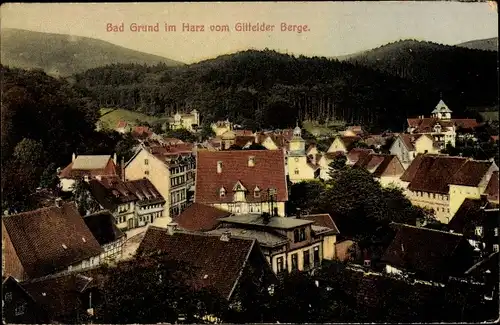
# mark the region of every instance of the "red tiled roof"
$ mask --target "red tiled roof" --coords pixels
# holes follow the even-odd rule
[[[466,198],[455,213],[448,224],[448,227],[458,233],[462,234],[468,238],[475,238],[475,230],[476,226],[482,226],[488,230],[498,227],[498,205],[489,202],[483,198],[475,199]],[[496,209],[496,211],[490,211]]]
[[[487,196],[488,200],[496,202],[500,201],[499,200],[499,171],[494,171],[489,181],[484,193],[488,195]]]
[[[428,278],[446,278],[450,275],[463,273],[466,270],[473,264],[472,257],[472,247],[467,243],[462,235],[441,231],[399,224],[393,224],[397,231],[395,237],[385,252],[382,257],[382,261],[390,265],[400,269],[416,272],[418,277],[422,275]]]
[[[233,202],[232,190],[238,181],[247,189],[247,202],[260,202],[265,199],[265,194],[268,189],[273,188],[277,190],[277,201],[283,202],[288,200],[287,186],[286,182],[285,171],[284,153],[280,150],[232,150],[228,151],[206,151],[198,152],[197,157],[196,180],[195,201],[199,203],[212,203]],[[253,192],[256,187],[260,189],[262,193],[258,199],[254,197]],[[248,166],[248,159],[253,155],[255,163],[253,167]],[[217,165],[219,161],[222,162],[222,172],[217,174]],[[228,192],[222,199],[219,194],[222,187]]]
[[[352,148],[347,154],[347,158],[350,162],[354,164],[361,159],[362,159],[372,153],[374,153],[375,152],[371,149],[357,148]]]
[[[153,133],[147,126],[135,126],[132,130],[131,134],[133,135],[131,136],[142,138],[146,138],[150,137]]]
[[[231,215],[231,213],[227,211],[223,210],[210,206],[198,203],[193,203],[183,211],[180,215],[175,218],[175,222],[178,223],[179,227],[186,230],[193,231],[207,231],[215,229],[218,224],[218,219],[224,217]]]
[[[108,162],[104,168],[91,169],[85,170],[77,169],[73,169],[73,161],[63,169],[61,171],[59,175],[60,178],[65,178],[72,179],[83,178],[85,175],[91,178],[102,175],[106,176],[109,175],[117,175],[116,165],[114,163],[111,157]]]
[[[340,233],[335,223],[330,215],[331,214],[324,213],[326,214],[316,214],[301,216],[302,220],[303,219],[314,221],[314,225],[315,225],[328,228],[333,229],[335,234],[339,234]]]
[[[75,202],[61,204],[61,208],[55,206],[3,217],[2,220],[25,271],[30,278],[40,277],[65,269],[69,266],[91,257],[98,256],[101,252],[101,247],[78,212]]]
[[[334,152],[327,152],[323,154],[324,157],[328,159],[332,160],[338,157],[345,156],[345,153],[342,151],[338,151]]]
[[[479,124],[475,119],[452,119],[452,122],[458,127],[465,129],[471,129],[475,128],[480,125]]]
[[[406,147],[409,151],[415,151],[414,142],[416,139],[417,138],[409,134],[400,134],[399,136]]]
[[[436,118],[421,118],[423,119],[415,118],[408,118],[407,121],[410,127],[416,128],[415,133],[419,133],[432,132],[434,126],[438,123],[444,128],[451,127],[454,125],[461,128],[467,129],[471,129],[476,127],[479,125],[476,120],[472,119],[458,119],[444,120]]]
[[[458,185],[477,187],[488,171],[492,164],[492,162],[486,161],[477,161],[469,160],[459,168],[453,176],[450,182],[451,184]]]
[[[235,238],[230,238],[228,242],[220,240],[220,236],[179,232],[169,235],[166,229],[162,229],[155,227],[149,227],[137,251],[137,255],[160,252],[164,253],[166,257],[175,261],[186,263],[194,268],[196,283],[203,287],[213,287],[224,297],[229,299],[239,279],[239,274],[245,266],[252,250],[258,245],[255,240],[251,240]]]
[[[171,156],[184,155],[188,155],[193,153],[194,144],[190,143],[181,143],[173,145],[159,145],[151,143],[146,146],[147,150],[152,154],[159,159],[163,161],[165,157]]]
[[[254,143],[255,139],[255,137],[251,135],[249,136],[239,136],[237,135],[234,143],[236,146],[243,147],[247,145],[249,143]]]
[[[419,153],[414,159],[405,171],[403,175],[402,175],[400,179],[405,182],[411,182],[414,178],[423,160],[424,156],[428,156],[427,155],[421,154]]]
[[[372,153],[365,156],[361,159],[358,160],[354,166],[364,168],[368,170],[374,177],[381,177],[385,172],[388,167],[393,160],[394,159],[399,159],[395,155],[385,154],[376,154]],[[400,170],[403,170],[402,165]]]

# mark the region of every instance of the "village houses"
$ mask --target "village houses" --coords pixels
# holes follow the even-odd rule
[[[404,174],[405,170],[403,166],[396,155],[370,153],[359,158],[353,166],[359,168],[363,168],[370,172],[375,179],[380,182],[381,186],[386,187],[391,186],[404,187],[399,178]]]
[[[267,212],[273,215],[285,216],[285,203],[288,199],[288,191],[285,170],[285,157],[282,151],[276,150],[233,150],[229,151],[197,151],[195,195],[194,202],[210,205],[236,214],[259,213]]]
[[[309,271],[320,266],[324,259],[331,260],[335,259],[335,246],[336,236],[339,232],[329,215],[315,215],[296,217],[274,217],[266,213],[262,214],[233,215],[219,218],[219,228],[208,232],[213,234],[256,239],[259,243],[263,252],[275,273],[278,274],[284,271],[291,272],[296,270]]]
[[[170,218],[180,213],[189,203],[188,198],[190,194],[194,189],[195,178],[195,159],[193,155],[193,146],[189,144],[168,145],[152,143],[153,144],[145,143],[141,147],[125,166],[125,174],[126,180],[131,180],[148,179],[166,201],[164,208],[163,217]]]
[[[185,129],[193,133],[200,125],[200,116],[199,112],[194,108],[190,113],[186,114],[176,112],[176,114],[168,119],[168,124],[169,128],[173,130],[180,129]]]
[[[467,131],[471,131],[479,125],[475,119],[453,119],[451,114],[452,112],[446,104],[441,99],[431,114],[431,118],[425,118],[423,115],[416,118],[411,118],[407,119],[408,126],[407,133],[416,135],[417,134],[423,134],[431,136],[433,138],[434,142],[439,149],[443,149],[448,144],[455,146],[457,135],[457,130]]]
[[[439,146],[434,140],[431,135],[427,134],[405,134],[401,133],[403,134],[398,134],[390,148],[390,153],[397,156],[405,168],[407,168],[416,156],[418,153],[425,154],[427,153],[432,154],[439,154],[440,150]]]
[[[149,223],[153,223],[155,219],[163,217],[165,201],[163,197],[154,186],[149,179],[142,179],[125,181],[116,176],[98,176],[88,182],[86,200],[95,202],[95,204],[88,204],[88,206],[95,208],[87,213],[95,213],[101,210],[106,209],[112,213],[119,229],[128,230],[143,226]]]
[[[92,233],[79,213],[74,202],[66,203],[59,202],[54,206],[2,217],[2,250],[3,256],[2,275],[11,276],[20,281],[46,276],[51,274],[82,269],[100,264],[103,249]]]
[[[116,154],[113,157],[109,155],[80,155],[72,154],[72,162],[63,169],[58,172],[58,175],[60,179],[62,191],[67,192],[71,192],[77,180],[88,180],[97,176],[113,176],[118,175],[117,159]]]
[[[484,193],[491,178],[494,172],[498,170],[498,166],[492,161],[477,161],[470,158],[423,154],[418,154],[408,168],[401,177],[401,183],[406,190],[406,193],[411,202],[415,205],[425,208],[433,209],[436,217],[439,221],[447,224],[466,198],[479,198]]]
[[[233,128],[233,124],[228,120],[224,120],[226,121],[218,121],[214,123],[211,124],[211,127],[214,132],[216,137],[218,137],[227,132],[232,130]]]

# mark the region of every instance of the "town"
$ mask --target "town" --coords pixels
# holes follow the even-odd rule
[[[256,321],[307,321],[312,316],[318,321],[358,319],[368,319],[382,306],[371,305],[364,316],[356,310],[387,290],[396,308],[427,309],[438,299],[448,312],[465,304],[468,309],[457,320],[464,320],[475,308],[494,315],[498,301],[498,167],[494,159],[479,160],[444,153],[466,139],[478,142],[480,123],[473,119],[456,119],[442,99],[427,117],[409,118],[407,131],[400,133],[369,134],[360,126],[347,126],[321,151],[315,138],[302,129],[297,121],[295,128],[258,132],[239,128],[229,120],[212,122],[207,140],[190,142],[167,136],[171,132],[199,134],[201,116],[197,110],[174,114],[164,126],[165,133],[155,133],[147,126],[136,126],[119,120],[114,131],[134,139],[133,154],[127,161],[110,151],[107,155],[73,154],[67,165],[57,168],[56,185],[37,189],[45,207],[18,213],[7,210],[2,218],[3,285],[5,316],[8,322],[22,323],[49,322],[137,322],[140,316],[152,323],[159,311],[140,312],[133,308],[138,294],[147,295],[141,299],[167,299],[152,303],[149,309],[165,305],[165,321],[183,322]],[[284,295],[298,295],[297,315],[282,300]],[[172,309],[182,297],[191,299],[188,305]],[[329,311],[330,304],[346,304],[339,310]],[[449,296],[450,291],[462,297],[454,302]],[[498,143],[498,136],[492,136],[485,141]],[[434,320],[433,316],[421,314],[422,320]]]
[[[498,9],[495,2],[440,2],[372,2],[250,2],[228,3],[67,4],[7,3],[1,7],[1,122],[2,324],[134,324],[495,323],[500,312],[499,207]]]

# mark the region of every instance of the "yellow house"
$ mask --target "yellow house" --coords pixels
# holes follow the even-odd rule
[[[345,137],[346,136],[339,137],[339,136],[335,138],[326,153],[340,152],[338,151],[343,152],[345,153],[349,151],[353,148],[353,146],[357,141],[361,140],[361,138],[357,136],[351,137],[353,136],[349,136]]]
[[[208,205],[237,214],[256,213],[268,212],[274,215],[285,216],[285,203],[288,199],[288,191],[285,172],[285,158],[283,152],[279,150],[229,150],[225,151],[197,151],[197,159],[195,189],[195,202]]]
[[[125,166],[125,174],[127,180],[134,180],[146,178],[150,181],[166,201],[164,206],[163,217],[168,218],[179,214],[188,204],[187,197],[191,187],[194,183],[194,175],[195,163],[193,155],[169,155],[167,147],[152,147],[150,148],[143,146],[131,159]]]
[[[181,114],[177,112],[173,117],[169,119],[169,127],[174,130],[183,128],[189,131],[193,132],[200,124],[200,116],[198,111],[195,109],[188,114]]]
[[[467,158],[436,155],[426,155],[418,154],[401,178],[402,183],[406,186],[406,194],[412,203],[418,206],[425,208],[433,209],[435,216],[440,222],[447,223],[458,209],[465,198],[478,198],[481,193],[483,193],[494,171],[499,169],[495,163],[490,161],[477,161]]]
[[[217,137],[220,136],[225,133],[232,130],[233,129],[232,124],[229,120],[225,120],[227,121],[219,121],[215,123],[211,124],[211,127]]]
[[[295,270],[309,271],[319,266],[324,259],[331,260],[335,258],[335,248],[336,236],[340,233],[329,215],[311,215],[298,218],[292,217],[283,218],[267,216],[259,214],[248,214],[246,215],[235,215],[219,219],[220,223],[220,228],[207,232],[211,234],[227,234],[231,236],[253,239],[257,239],[262,250],[273,270],[276,274],[286,271],[291,272]],[[329,227],[323,222],[330,218]]]
[[[295,183],[307,180],[311,180],[319,178],[320,174],[320,167],[312,162],[310,158],[306,155],[305,146],[305,140],[301,136],[301,129],[297,126],[294,130],[293,136],[289,144],[289,147],[287,159],[287,163],[289,179],[292,183]]]
[[[440,154],[440,151],[439,147],[435,142],[431,135],[425,134],[423,134],[416,137],[414,143],[415,151],[418,153]]]

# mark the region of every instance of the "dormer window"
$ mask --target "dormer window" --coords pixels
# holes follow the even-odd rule
[[[254,190],[254,196],[255,198],[259,198],[260,196],[260,192],[261,194],[260,188],[259,188],[256,186]]]
[[[248,159],[248,166],[251,167],[255,166],[255,158],[254,156],[250,156]]]
[[[434,131],[438,133],[442,132],[441,131],[441,126],[438,124],[437,123],[434,127]]]
[[[226,191],[224,187],[222,187],[219,191],[219,196],[222,197],[220,198],[225,197],[226,193]]]

